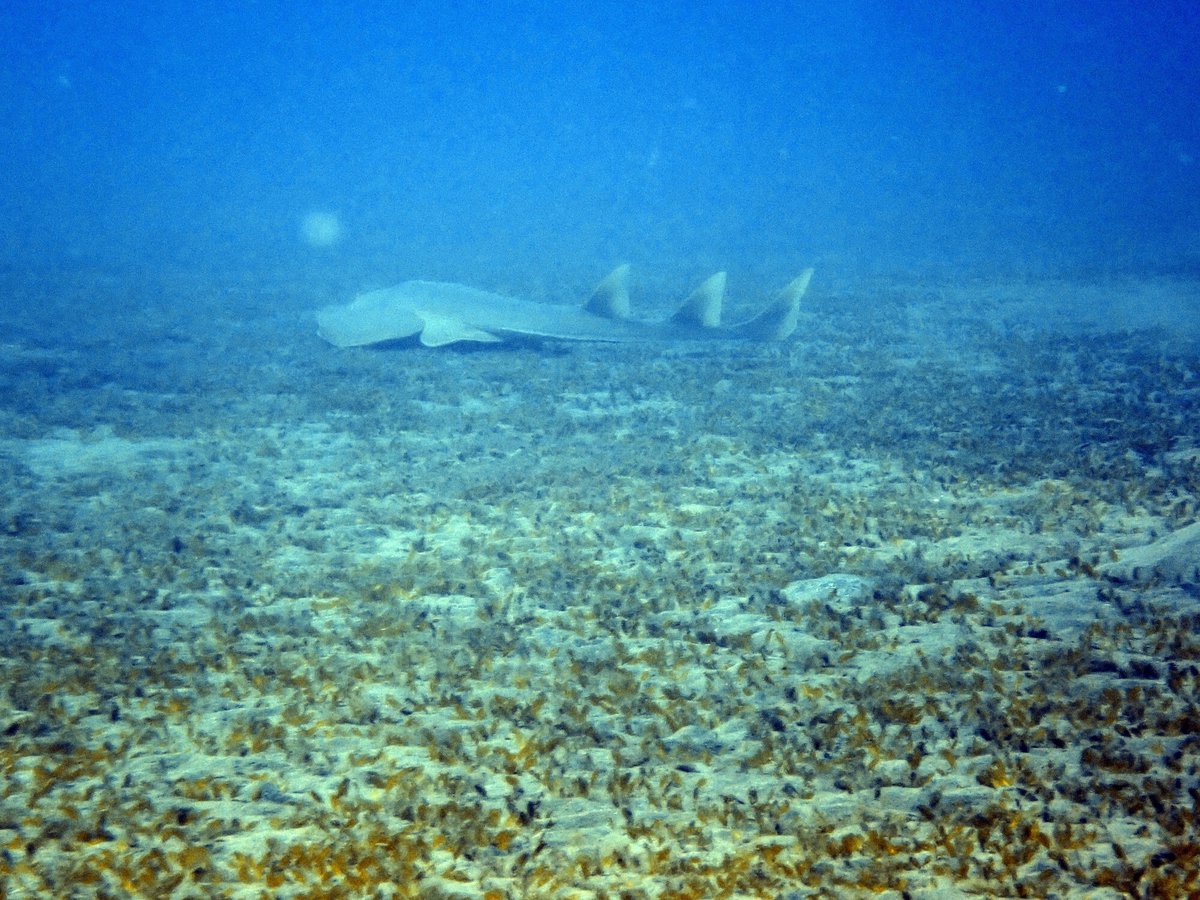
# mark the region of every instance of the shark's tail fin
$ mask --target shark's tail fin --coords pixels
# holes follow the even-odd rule
[[[732,327],[739,337],[761,340],[784,340],[794,332],[797,326],[800,301],[806,291],[814,269],[809,268],[787,285],[769,307],[753,319]]]

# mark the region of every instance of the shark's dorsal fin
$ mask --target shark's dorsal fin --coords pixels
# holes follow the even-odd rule
[[[784,340],[794,332],[797,326],[800,301],[806,291],[814,269],[809,268],[787,285],[779,294],[774,303],[756,317],[732,328],[739,337],[761,340]]]
[[[617,267],[597,285],[592,295],[583,307],[586,311],[595,315],[610,319],[628,319],[631,311],[628,287],[629,264],[622,264]]]
[[[706,328],[715,328],[720,326],[723,300],[726,282],[726,273],[722,271],[711,276],[692,292],[671,318],[672,322]]]

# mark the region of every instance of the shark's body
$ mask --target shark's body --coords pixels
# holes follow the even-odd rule
[[[454,283],[411,281],[390,288],[366,292],[347,305],[325,307],[317,313],[318,334],[337,347],[389,344],[416,337],[422,345],[435,347],[463,341],[494,342],[521,338],[572,341],[631,342],[730,339],[783,340],[796,328],[799,303],[811,276],[811,268],[798,277],[759,316],[740,324],[725,327],[720,322],[725,280],[724,272],[710,277],[665,321],[645,321],[630,318],[627,284],[628,266],[620,266],[601,282],[589,301],[581,308],[524,301]]]

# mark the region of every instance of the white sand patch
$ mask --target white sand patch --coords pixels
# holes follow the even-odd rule
[[[187,445],[183,440],[166,438],[130,439],[116,436],[111,430],[101,427],[89,433],[66,429],[57,430],[53,436],[27,441],[8,441],[6,449],[43,480],[99,473],[125,473],[132,470],[159,466],[181,453]]]

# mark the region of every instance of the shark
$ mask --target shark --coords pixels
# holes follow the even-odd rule
[[[756,317],[727,326],[720,321],[727,273],[716,272],[692,292],[669,318],[653,321],[632,318],[628,288],[629,264],[622,264],[601,281],[583,306],[541,303],[495,293],[455,283],[413,280],[388,288],[364,292],[347,304],[327,306],[316,313],[319,335],[335,347],[383,346],[412,342],[428,347],[441,347],[462,342],[493,343],[518,340],[617,343],[710,340],[743,340],[776,341],[787,339],[797,328],[799,306],[814,271],[810,267],[787,285]]]

